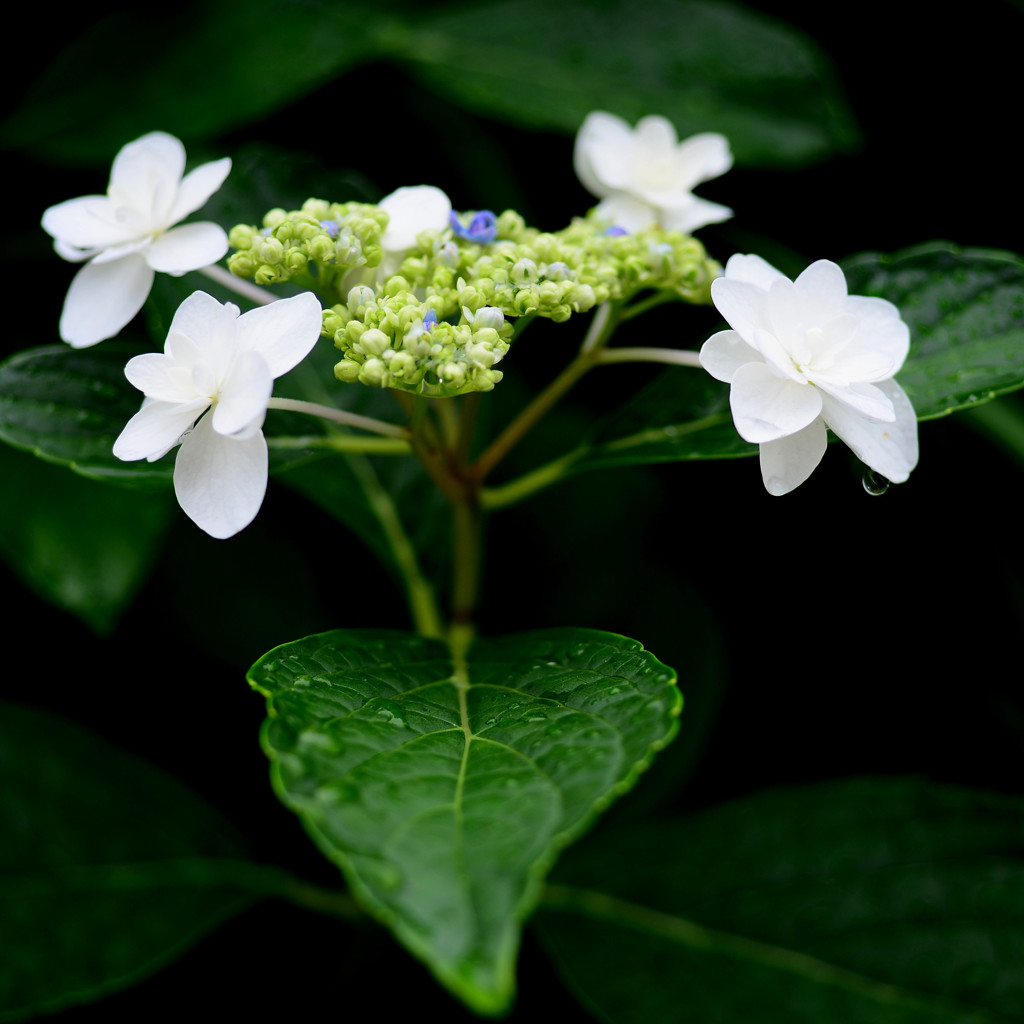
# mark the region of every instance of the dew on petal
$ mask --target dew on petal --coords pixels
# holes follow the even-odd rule
[[[867,469],[862,478],[862,484],[866,493],[873,496],[878,496],[886,493],[891,484],[890,480],[871,469]]]

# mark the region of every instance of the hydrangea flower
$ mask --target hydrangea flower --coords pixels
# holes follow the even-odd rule
[[[711,289],[714,304],[732,328],[715,334],[704,343],[699,356],[702,366],[715,377],[731,385],[730,404],[736,429],[745,440],[759,444],[762,475],[766,489],[774,495],[788,493],[809,477],[826,450],[828,428],[844,441],[864,464],[894,483],[905,482],[918,460],[917,418],[907,395],[893,377],[900,370],[909,349],[909,330],[895,306],[881,298],[848,295],[845,278],[839,266],[825,259],[814,263],[792,281],[756,255],[733,255]]]
[[[733,162],[727,139],[718,133],[701,133],[679,143],[674,126],[660,115],[642,118],[633,129],[618,116],[597,110],[588,115],[575,138],[574,165],[579,179],[588,190],[602,200],[597,209],[599,217],[631,233],[656,225],[689,234],[708,224],[724,221],[732,216],[732,209],[691,195],[694,186],[725,173]]]
[[[434,185],[402,186],[382,199],[377,205],[389,215],[389,221],[381,237],[381,244],[384,254],[379,265],[368,278],[370,283],[383,281],[397,273],[408,251],[417,244],[417,237],[425,230],[441,231],[448,227],[452,208],[448,195]],[[358,271],[346,278],[344,284],[349,287],[367,278]]]
[[[391,253],[403,252],[415,246],[419,233],[428,230],[441,230],[449,226],[449,220],[452,209],[448,196],[440,189],[433,186],[422,185],[398,188],[378,203],[379,208],[388,213],[389,221],[381,240],[381,244],[385,251]]]
[[[174,488],[181,507],[205,532],[218,539],[232,536],[251,522],[262,504],[268,477],[268,450],[262,427],[274,380],[298,364],[310,352],[321,333],[322,313],[319,301],[310,291],[240,314],[237,305],[223,304],[201,290],[190,295],[175,312],[163,352],[134,356],[125,367],[126,378],[147,397],[114,443],[113,454],[124,461],[158,459],[180,442],[174,469]]]
[[[218,262],[227,252],[227,237],[222,228],[208,221],[174,227],[180,220],[200,208],[224,181],[232,166],[229,158],[201,165],[183,177],[186,156],[182,142],[167,133],[152,132],[125,146],[115,158],[106,196],[92,195],[69,200],[45,210],[41,225],[55,240],[54,246],[59,255],[72,262],[88,261],[74,278],[66,298],[60,322],[60,336],[76,348],[89,346],[117,334],[139,311],[150,291],[155,270],[176,276]]]

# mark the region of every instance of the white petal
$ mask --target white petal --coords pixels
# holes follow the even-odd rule
[[[84,196],[58,204],[47,209],[43,214],[42,227],[52,236],[66,245],[81,249],[99,249],[127,241],[137,236],[134,227],[116,219],[116,207],[107,196]]]
[[[810,326],[818,326],[846,312],[847,288],[845,277],[841,269],[833,262],[826,260],[819,260],[807,267],[796,279],[794,283],[796,290],[800,293]]]
[[[751,362],[765,362],[760,353],[747,344],[736,331],[721,331],[711,336],[703,345],[699,354],[699,360],[703,368],[718,380],[731,383],[734,376],[741,366]]]
[[[222,228],[211,222],[199,222],[179,226],[170,230],[156,238],[147,252],[146,261],[155,270],[178,276],[188,271],[195,270],[214,264],[226,254],[228,246],[227,236]]]
[[[819,389],[779,377],[763,363],[751,362],[739,368],[734,375],[730,395],[730,404],[737,431],[745,440],[756,443],[775,440],[798,432],[820,415],[822,407],[822,399]]]
[[[163,132],[152,132],[125,146],[114,160],[108,193],[116,204],[127,203],[147,218],[151,229],[158,229],[167,226],[167,219],[177,194],[185,163],[185,151],[181,142],[175,137]]]
[[[184,177],[179,185],[177,195],[169,215],[169,224],[174,224],[203,206],[212,194],[220,188],[231,169],[231,158],[223,158],[217,161],[203,164],[195,168]]]
[[[677,180],[681,189],[689,190],[698,184],[720,176],[730,169],[733,163],[733,159],[727,138],[722,134],[708,132],[692,136],[679,144],[675,159]]]
[[[910,340],[909,328],[901,318],[899,308],[884,299],[875,297],[851,296],[847,299],[847,312],[859,317],[860,325],[855,344],[860,348],[867,348],[884,355],[892,368],[887,376],[894,376],[902,366],[909,350]]]
[[[674,230],[689,234],[709,224],[722,222],[729,219],[734,215],[732,209],[691,195],[683,205],[661,208],[659,212],[659,223],[665,230]]]
[[[63,259],[73,262],[82,262],[91,259],[104,250],[93,248],[82,249],[74,247],[65,243],[59,239],[54,239],[54,249]]]
[[[273,378],[262,355],[253,351],[242,351],[237,356],[221,388],[213,414],[213,427],[216,432],[226,435],[234,435],[242,432],[253,433],[262,426],[273,385]]]
[[[820,383],[818,387],[834,401],[844,406],[851,412],[878,422],[892,423],[895,417],[892,403],[881,388],[873,384],[855,383],[837,389],[826,383]]]
[[[98,265],[114,261],[137,252],[145,250],[152,245],[152,238],[147,236],[140,239],[135,239],[105,248],[96,255],[93,262]]]
[[[387,251],[401,251],[414,247],[418,234],[427,230],[442,230],[448,226],[452,207],[448,196],[441,190],[433,186],[422,185],[401,187],[381,200],[378,206],[389,214],[389,222],[382,236],[381,245]]]
[[[117,458],[127,461],[158,457],[170,449],[191,426],[209,403],[205,398],[186,403],[174,403],[158,401],[148,402],[130,419],[113,445],[113,453]]]
[[[769,493],[776,496],[790,492],[806,480],[820,462],[827,447],[827,433],[822,418],[818,418],[796,433],[774,441],[762,443],[759,449],[762,478],[765,486]]]
[[[917,418],[907,395],[894,380],[879,382],[877,386],[892,403],[896,420],[889,423],[870,420],[826,395],[824,399],[823,417],[835,434],[848,445],[862,462],[891,481],[897,483],[906,481],[911,470],[917,465],[918,457]]]
[[[244,440],[218,434],[213,428],[210,416],[205,416],[184,440],[177,456],[174,473],[175,492],[182,509],[202,529],[213,537],[223,539],[236,534],[254,519],[265,495],[268,473],[268,450],[262,431]]]
[[[632,134],[632,142],[635,158],[640,161],[654,161],[670,159],[674,156],[677,148],[678,138],[674,125],[667,119],[659,115],[648,115],[637,122]]]
[[[125,375],[131,384],[149,397],[158,401],[176,403],[191,402],[200,397],[192,383],[192,376],[188,367],[180,364],[170,356],[160,353],[144,353],[130,359],[125,368]]]
[[[770,331],[772,327],[768,314],[768,299],[767,292],[750,283],[731,279],[727,276],[718,278],[711,283],[711,296],[715,306],[733,329],[738,331],[750,344],[757,330]]]
[[[760,352],[764,360],[775,372],[779,376],[798,383],[802,386],[807,386],[807,379],[796,366],[787,350],[773,332],[769,331],[755,330],[751,342],[752,347]]]
[[[750,284],[764,291],[768,291],[774,281],[781,279],[789,280],[783,274],[760,257],[752,254],[734,254],[727,262],[725,269],[725,279]]]
[[[632,131],[626,122],[614,115],[600,110],[588,115],[577,134],[574,149],[574,168],[584,187],[597,197],[605,197],[614,191],[623,189],[630,183],[633,142]]]
[[[237,321],[238,344],[259,353],[265,361],[273,378],[277,378],[302,361],[319,339],[323,322],[320,301],[312,292],[305,292],[290,298],[278,300],[245,313]]]
[[[652,205],[623,192],[616,192],[604,199],[597,207],[597,215],[599,219],[622,228],[632,234],[657,224],[658,212]]]
[[[101,264],[89,263],[80,269],[73,280],[66,298],[60,322],[60,336],[75,348],[87,347],[117,334],[140,310],[151,288],[154,274],[142,255],[137,253],[114,262]]]
[[[193,293],[181,303],[172,320],[169,331],[168,344],[172,335],[183,335],[193,343],[195,350],[210,367],[215,381],[220,381],[228,370],[237,352],[236,323],[239,313],[238,307],[231,303],[221,303],[205,292],[199,291]]]

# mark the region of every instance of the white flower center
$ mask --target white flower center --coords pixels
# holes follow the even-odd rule
[[[634,162],[634,179],[643,189],[658,190],[667,190],[672,188],[673,182],[673,162],[669,154],[657,157],[644,156]]]

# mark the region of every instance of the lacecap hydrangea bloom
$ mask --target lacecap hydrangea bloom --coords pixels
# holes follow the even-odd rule
[[[634,128],[613,114],[596,110],[587,116],[576,137],[573,162],[579,179],[588,190],[602,200],[597,209],[598,216],[615,226],[632,233],[655,225],[688,234],[708,224],[724,221],[732,216],[732,209],[691,195],[695,186],[725,173],[732,165],[733,160],[726,137],[716,133],[701,133],[679,143],[675,127],[665,118],[651,115],[640,120]]]
[[[147,397],[114,443],[113,454],[124,461],[159,458],[180,442],[173,476],[176,495],[184,512],[206,532],[217,539],[232,536],[254,520],[265,494],[268,475],[268,450],[262,428],[274,380],[298,364],[308,354],[321,334],[321,304],[309,291],[241,314],[232,303],[222,304],[204,292],[195,292],[180,305],[171,323],[163,354],[149,353],[133,357],[125,367],[126,378]]]
[[[758,444],[763,481],[770,494],[786,494],[806,480],[825,454],[828,428],[846,443],[863,463],[892,482],[905,482],[918,460],[917,419],[909,398],[894,378],[909,352],[909,330],[895,306],[881,298],[848,295],[844,273],[827,259],[813,263],[792,282],[757,255],[734,255],[727,263],[724,275],[711,285],[712,300],[732,329],[713,334],[700,350],[700,363],[716,378],[731,385],[730,404],[736,429],[745,440]]]
[[[225,231],[210,221],[173,226],[201,207],[221,185],[232,167],[229,157],[199,166],[183,177],[186,150],[177,138],[162,132],[152,132],[125,146],[115,158],[106,196],[92,195],[69,200],[45,210],[41,225],[55,239],[54,246],[59,255],[72,262],[88,261],[74,278],[66,298],[60,322],[60,336],[74,347],[87,347],[117,334],[140,310],[152,286],[155,270],[176,276],[214,264],[228,251]]]

